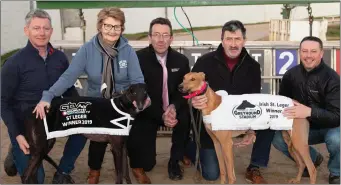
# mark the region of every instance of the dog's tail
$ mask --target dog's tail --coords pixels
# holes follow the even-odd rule
[[[59,172],[59,173],[64,175],[64,178],[67,178],[67,182],[71,182],[69,183],[73,184],[75,183],[72,178],[69,174],[64,173],[54,160],[47,154],[46,154],[44,158],[44,159],[54,167],[56,168],[57,172]]]
[[[49,155],[45,155],[44,159],[54,167],[55,167],[58,172],[62,173],[62,171],[57,164]]]

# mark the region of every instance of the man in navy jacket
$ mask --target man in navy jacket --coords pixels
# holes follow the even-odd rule
[[[27,45],[8,59],[1,70],[1,116],[8,129],[8,133],[13,147],[12,152],[15,165],[21,177],[28,164],[29,156],[29,145],[24,136],[24,112],[31,108],[33,109],[40,99],[43,91],[49,89],[63,73],[67,69],[69,64],[65,54],[58,50],[53,48],[49,42],[53,29],[51,23],[51,19],[48,13],[42,10],[33,10],[27,14],[25,19],[26,23],[24,30],[28,38]],[[72,183],[63,178],[73,170],[76,159],[83,147],[78,147],[77,143],[87,139],[81,135],[71,135],[68,140],[65,147],[64,154],[60,162],[59,167],[63,170],[64,174],[56,173],[52,183]],[[44,171],[42,165],[38,171],[38,183],[44,183]],[[72,87],[63,95],[67,96],[76,92],[76,88]]]

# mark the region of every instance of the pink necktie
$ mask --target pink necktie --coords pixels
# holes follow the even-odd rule
[[[162,93],[163,105],[163,109],[166,110],[166,107],[167,109],[169,102],[168,97],[168,93],[167,76],[168,72],[167,71],[165,60],[166,59],[162,58],[160,59],[160,63],[163,69],[163,89]]]

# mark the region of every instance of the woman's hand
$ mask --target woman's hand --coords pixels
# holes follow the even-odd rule
[[[36,117],[37,119],[39,115],[40,119],[41,119],[45,118],[46,114],[45,116],[45,108],[47,108],[46,112],[47,111],[48,112],[49,107],[50,109],[50,103],[44,101],[40,101],[35,108],[33,112],[34,113],[36,113]]]

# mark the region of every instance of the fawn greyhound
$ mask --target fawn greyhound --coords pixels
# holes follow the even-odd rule
[[[308,121],[305,119],[294,119],[292,129],[290,130],[283,130],[282,133],[284,139],[288,146],[289,151],[299,168],[297,176],[289,181],[289,183],[299,183],[301,179],[305,166],[307,166],[310,177],[310,183],[314,184],[316,181],[317,172],[310,156],[308,143],[309,125]],[[212,125],[204,121],[205,129],[212,139],[217,155],[221,177],[221,183],[225,184],[227,179],[229,184],[235,183],[236,179],[234,169],[233,141],[232,138],[245,133],[251,134],[244,130],[212,130]],[[203,117],[210,115],[212,111],[216,110],[218,106],[222,103],[222,98],[210,88],[205,80],[205,74],[201,72],[197,73],[191,72],[184,76],[183,82],[179,88],[185,93],[191,93],[192,96],[188,96],[185,98],[190,98],[197,95],[205,94],[207,98],[207,107],[201,110]],[[231,95],[235,97],[239,95]],[[228,179],[225,178],[227,174]]]

